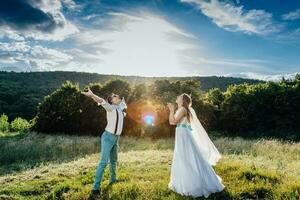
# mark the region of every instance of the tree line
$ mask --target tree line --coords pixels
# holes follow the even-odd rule
[[[37,104],[42,101],[45,96],[53,92],[67,80],[75,83],[79,83],[80,88],[83,89],[86,84],[98,82],[103,84],[108,81],[115,78],[128,81],[131,84],[139,84],[143,83],[149,85],[155,81],[164,79],[166,78],[154,77],[123,76],[111,75],[103,75],[95,73],[73,72],[60,71],[48,72],[12,72],[0,71],[0,114],[4,113],[7,115],[10,122],[17,117],[21,117],[27,120],[31,120],[37,113]],[[232,84],[250,83],[253,84],[261,82],[256,80],[226,77],[219,77],[213,76],[211,77],[193,77],[201,81],[201,90],[206,91],[215,87],[219,88],[224,91]],[[175,78],[167,78],[171,81],[182,80],[187,80],[192,77],[179,78],[181,77]]]
[[[133,85],[125,80],[117,79],[111,80],[104,83],[93,83],[87,84],[84,88],[88,87],[96,94],[102,97],[106,97],[112,92],[117,93],[124,97],[129,105],[137,101],[152,102],[161,113],[165,112],[165,106],[167,102],[175,102],[176,96],[184,92],[192,95],[193,106],[205,128],[210,131],[215,131],[221,134],[229,136],[256,137],[267,136],[294,139],[299,139],[300,121],[300,75],[298,75],[292,80],[283,80],[277,83],[273,82],[269,82],[256,84],[246,84],[233,85],[224,91],[218,88],[213,88],[206,92],[199,90],[201,86],[199,79],[181,80],[156,80],[150,86],[143,83]],[[52,93],[48,95],[39,103],[37,114],[33,120],[32,130],[53,134],[57,133],[76,134],[84,134],[100,135],[104,129],[106,124],[106,118],[105,111],[98,106],[92,100],[81,95],[79,84],[67,81]],[[174,135],[174,126],[170,126],[167,120],[155,126],[150,126],[139,123],[129,115],[125,120],[124,134],[142,137],[146,135],[152,137],[169,137]]]

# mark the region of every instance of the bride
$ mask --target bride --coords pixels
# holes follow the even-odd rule
[[[203,196],[207,197],[212,193],[219,192],[223,190],[225,186],[222,184],[222,180],[215,172],[212,166],[216,164],[221,157],[220,153],[218,151],[208,136],[205,130],[198,119],[194,110],[191,106],[191,97],[185,93],[178,96],[176,100],[178,108],[175,114],[175,106],[168,102],[168,107],[170,111],[169,119],[170,125],[176,125],[175,144],[174,152],[171,169],[171,173],[169,185],[168,185],[170,189],[182,195],[196,197]]]

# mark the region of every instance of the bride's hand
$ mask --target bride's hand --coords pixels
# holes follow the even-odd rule
[[[167,103],[167,107],[168,107],[170,111],[174,111],[175,109],[175,105],[171,103]]]

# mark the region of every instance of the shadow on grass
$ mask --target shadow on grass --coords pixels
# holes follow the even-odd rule
[[[81,155],[83,156],[75,156],[71,158],[66,158],[62,160],[34,160],[23,162],[19,162],[7,165],[1,165],[0,168],[0,176],[7,175],[15,173],[19,173],[26,170],[33,169],[37,167],[40,167],[44,165],[53,164],[60,164],[73,161],[80,158],[84,157],[86,155]]]
[[[79,136],[55,135],[50,135],[38,133],[31,132],[29,133],[18,134],[11,136],[0,137],[0,176],[12,173],[34,168],[42,165],[46,163],[59,163],[68,162],[83,157],[83,156],[99,152],[99,137]]]
[[[109,195],[112,189],[112,184],[109,184],[101,190],[101,194],[100,195],[96,194],[93,194],[91,191],[88,198],[88,200],[94,200],[103,199],[107,200],[110,199],[110,195]]]

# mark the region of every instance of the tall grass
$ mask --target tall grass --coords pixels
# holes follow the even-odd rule
[[[91,186],[93,182],[95,170],[99,160],[99,137],[92,137],[57,135],[48,135],[33,133],[0,139],[0,156],[2,175],[0,175],[0,199],[89,199]],[[296,143],[270,139],[263,139],[247,140],[240,138],[214,137],[213,142],[224,156],[215,168],[216,172],[222,177],[226,188],[223,192],[211,195],[209,199],[300,199],[300,144]],[[172,192],[167,188],[170,172],[170,168],[173,152],[174,138],[154,140],[145,138],[141,139],[121,136],[119,153],[118,176],[121,182],[112,186],[108,186],[108,169],[105,173],[104,178],[102,199],[124,200],[129,199],[193,199],[188,197],[183,197]]]
[[[2,174],[20,169],[32,168],[32,167],[49,162],[63,162],[73,160],[92,153],[98,153],[100,149],[100,137],[88,136],[51,135],[36,133],[33,132],[13,137],[8,137],[0,138],[0,174]],[[257,162],[262,167],[270,167],[274,169],[282,170],[286,169],[294,163],[300,160],[300,143],[276,140],[277,139],[258,139],[246,140],[238,137],[234,138],[222,137],[216,137],[212,139],[222,154],[231,156],[237,160],[241,154],[244,158],[249,157],[249,163]],[[174,146],[174,138],[162,139],[158,139],[154,140],[149,138],[145,138],[141,139],[132,137],[121,137],[119,147],[119,151],[123,152],[135,150],[164,150],[168,149],[172,150]]]
[[[79,158],[85,155],[97,152],[99,149],[99,137],[92,137],[59,135],[53,136],[44,134],[32,133],[25,133],[27,134],[17,135],[14,137],[8,137],[0,138],[0,174],[8,173],[10,171],[14,171],[33,167],[50,161],[55,162],[61,162]]]

